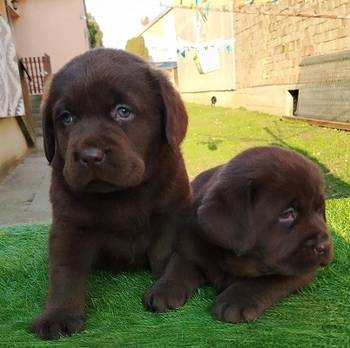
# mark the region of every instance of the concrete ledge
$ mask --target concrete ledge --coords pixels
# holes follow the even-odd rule
[[[250,110],[268,113],[280,116],[293,114],[293,99],[287,90],[292,90],[298,88],[294,85],[280,85],[278,86],[262,86],[229,91],[191,92],[193,93],[185,92],[181,93],[182,98],[187,102],[192,102],[200,104],[209,105],[211,104],[211,97],[216,95],[217,101],[216,106],[230,107],[233,108],[244,107]]]
[[[315,56],[303,58],[299,65],[300,66],[305,66],[310,65],[327,63],[332,62],[337,62],[346,60],[350,60],[350,50],[345,50],[338,53],[334,53]]]
[[[213,91],[189,92],[181,92],[181,95],[184,101],[196,103],[206,105],[211,105],[211,99],[214,95],[217,99],[217,102],[215,106],[228,107],[233,107],[233,99],[234,91],[232,90],[230,91]]]
[[[244,107],[250,110],[272,114],[280,116],[293,114],[293,99],[288,90],[292,90],[297,89],[296,85],[278,85],[276,86],[264,86],[249,88],[240,89],[235,91],[233,97],[233,107]]]
[[[350,131],[350,123],[348,123],[333,121],[323,120],[314,118],[298,116],[283,116],[283,118],[291,120],[293,120],[305,122],[310,124],[319,126],[324,127],[339,129],[343,130]]]

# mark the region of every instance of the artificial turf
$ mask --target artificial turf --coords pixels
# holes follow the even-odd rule
[[[33,337],[26,329],[32,318],[40,313],[47,288],[47,237],[49,225],[21,225],[0,227],[0,347],[232,347],[350,347],[350,178],[350,133],[330,129],[314,127],[301,123],[283,120],[273,116],[251,112],[241,109],[213,108],[191,104],[187,106],[190,116],[190,126],[183,148],[189,175],[194,176],[205,169],[224,162],[240,151],[251,146],[266,144],[278,144],[301,152],[318,163],[322,169],[328,184],[327,215],[328,223],[333,234],[335,247],[335,258],[330,267],[320,270],[313,284],[297,294],[285,299],[268,310],[257,321],[247,324],[226,324],[213,319],[210,312],[215,294],[210,288],[200,289],[184,308],[158,315],[147,312],[142,307],[141,298],[144,291],[153,282],[148,273],[120,274],[99,273],[91,275],[89,283],[89,293],[87,307],[88,320],[84,331],[77,335],[52,342],[42,341]]]

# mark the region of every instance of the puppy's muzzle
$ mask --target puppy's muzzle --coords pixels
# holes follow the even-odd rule
[[[327,235],[321,235],[311,239],[307,240],[304,245],[305,250],[307,250],[308,254],[318,258],[319,260],[320,258],[320,266],[324,266],[328,265],[331,260],[332,256],[332,245],[330,237],[326,234]]]
[[[78,152],[78,159],[81,164],[89,168],[101,166],[104,162],[106,157],[106,153],[104,150],[94,147],[87,147],[89,148],[85,148]]]

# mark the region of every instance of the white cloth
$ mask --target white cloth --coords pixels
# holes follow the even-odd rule
[[[0,117],[20,116],[25,114],[24,104],[17,61],[15,46],[10,26],[4,18],[0,14]]]

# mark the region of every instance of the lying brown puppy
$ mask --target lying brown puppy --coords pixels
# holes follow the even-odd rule
[[[161,311],[182,306],[195,289],[208,282],[221,291],[216,301],[213,311],[216,318],[229,322],[241,322],[254,320],[267,308],[280,299],[308,284],[313,278],[318,267],[327,265],[332,257],[332,243],[325,221],[324,185],[318,168],[308,160],[297,153],[276,147],[258,147],[243,152],[226,164],[203,172],[192,183],[196,218],[190,234],[184,234],[177,248],[177,252],[171,259],[164,275],[144,297],[146,307],[154,311]]]
[[[93,267],[119,271],[150,267],[155,276],[159,276],[170,254],[177,224],[190,205],[190,188],[179,145],[184,138],[187,126],[187,114],[179,95],[163,75],[135,56],[122,51],[107,49],[96,49],[73,59],[56,74],[44,99],[43,114],[45,153],[52,167],[52,177],[50,193],[53,210],[53,221],[49,243],[49,288],[45,312],[32,325],[32,331],[42,338],[53,339],[78,331],[83,327],[87,275]]]

